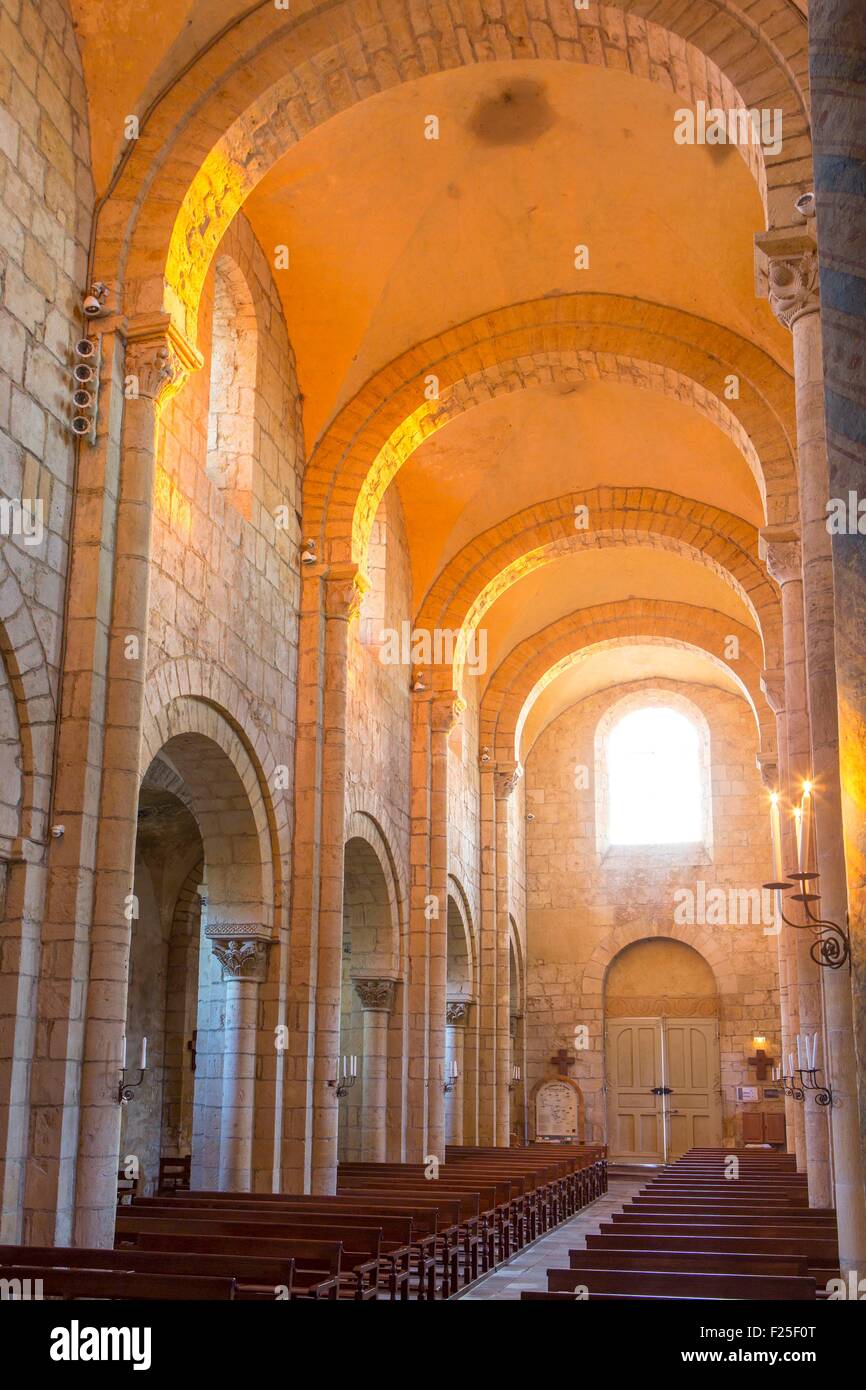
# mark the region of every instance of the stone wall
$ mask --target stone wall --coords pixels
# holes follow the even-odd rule
[[[562,1045],[573,1047],[575,1024],[588,1026],[589,1049],[579,1052],[572,1073],[585,1093],[589,1135],[598,1141],[605,1135],[603,998],[606,970],[621,948],[645,937],[672,937],[697,949],[712,968],[718,988],[724,1131],[726,1141],[742,1135],[735,1086],[754,1083],[754,1070],[746,1066],[754,1034],[764,1034],[778,1059],[780,1042],[776,936],[766,935],[762,922],[719,926],[675,921],[685,915],[677,890],[693,890],[697,917],[701,917],[699,884],[737,890],[760,889],[772,861],[766,799],[755,765],[756,731],[752,712],[741,698],[712,687],[653,680],[590,696],[561,715],[540,736],[526,760],[526,806],[536,818],[526,826],[528,981],[527,1053],[530,1087],[553,1072],[548,1059]],[[640,690],[652,699],[684,696],[702,712],[709,726],[713,835],[712,858],[702,849],[611,848],[604,857],[597,850],[594,773],[586,790],[575,789],[575,764],[593,769],[596,727],[611,707]],[[770,1101],[753,1108],[782,1109],[781,1102]],[[734,916],[746,916],[737,900]]]

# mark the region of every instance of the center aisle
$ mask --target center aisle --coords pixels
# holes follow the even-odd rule
[[[585,1235],[598,1232],[601,1223],[609,1220],[611,1213],[620,1211],[624,1203],[637,1194],[645,1184],[647,1177],[637,1180],[631,1177],[620,1179],[608,1169],[609,1190],[572,1218],[479,1281],[456,1301],[487,1300],[519,1300],[522,1290],[547,1290],[547,1268],[568,1266],[568,1250],[585,1248]]]

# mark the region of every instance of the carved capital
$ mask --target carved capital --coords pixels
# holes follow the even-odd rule
[[[324,580],[324,609],[327,617],[345,621],[352,623],[358,616],[364,594],[369,583],[357,565],[350,563],[333,565],[319,569],[318,573]]]
[[[453,691],[450,690],[434,697],[431,703],[431,728],[436,732],[449,735],[459,721],[466,706],[466,702]]]
[[[778,786],[778,760],[776,752],[759,752],[756,756],[756,764],[763,786],[770,791],[776,790]]]
[[[785,688],[784,669],[763,670],[760,677],[760,686],[772,711],[777,716],[784,712],[785,706]]]
[[[793,527],[764,527],[759,534],[759,555],[771,577],[780,585],[802,580],[801,549],[798,533]]]
[[[228,940],[214,940],[212,946],[213,954],[223,967],[223,980],[238,980],[259,983],[264,983],[267,976],[268,953],[271,942],[255,938],[233,938]]]
[[[758,296],[766,297],[774,314],[784,327],[792,329],[797,320],[807,314],[816,312],[820,309],[818,261],[813,237],[807,233],[787,233],[769,232],[756,238],[756,275]]]
[[[523,766],[518,762],[500,762],[496,764],[494,771],[494,795],[500,800],[508,798],[515,789],[523,774]]]
[[[462,1000],[455,1000],[446,1002],[446,1025],[463,1027],[466,1025],[469,1005],[468,1001]]]
[[[203,365],[202,354],[180,333],[167,314],[140,315],[128,321],[123,332],[126,342],[125,361],[125,375],[136,379],[138,398],[146,398],[161,406],[181,389],[189,374]]]
[[[390,1013],[393,1009],[395,989],[395,980],[386,978],[354,979],[355,989],[363,1009]]]

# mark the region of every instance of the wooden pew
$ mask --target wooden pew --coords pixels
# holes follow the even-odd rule
[[[599,1292],[641,1294],[649,1296],[679,1295],[685,1297],[702,1296],[752,1300],[815,1301],[816,1284],[813,1278],[776,1274],[764,1275],[719,1273],[715,1272],[594,1269],[583,1267],[577,1269],[548,1269],[548,1289],[553,1292],[572,1292],[580,1285]]]
[[[261,1258],[235,1255],[145,1252],[134,1249],[114,1249],[71,1247],[42,1247],[2,1245],[0,1249],[0,1271],[21,1264],[60,1269],[114,1270],[164,1275],[207,1276],[235,1279],[237,1287],[235,1296],[239,1299],[269,1297],[274,1300],[278,1289],[288,1300],[293,1296],[294,1260]]]
[[[347,1253],[353,1231],[360,1228],[367,1229],[374,1225],[382,1230],[381,1263],[393,1299],[408,1297],[411,1252],[416,1241],[412,1216],[377,1211],[375,1216],[342,1210],[338,1212],[326,1206],[328,1198],[320,1198],[316,1209],[279,1201],[261,1202],[236,1194],[224,1193],[213,1196],[185,1193],[174,1197],[138,1198],[132,1205],[135,1212],[156,1213],[193,1219],[210,1214],[247,1219],[268,1225],[278,1222],[295,1226],[316,1227],[320,1233],[324,1226],[336,1225]]]
[[[2,1277],[6,1279],[41,1280],[43,1298],[71,1300],[78,1299],[196,1301],[222,1301],[235,1299],[236,1287],[234,1279],[171,1274],[137,1273],[121,1270],[57,1267],[37,1264],[4,1265]]]
[[[292,1300],[337,1300],[340,1294],[342,1246],[340,1242],[309,1240],[299,1238],[270,1240],[264,1237],[247,1237],[155,1231],[149,1228],[143,1231],[128,1233],[124,1238],[134,1250],[179,1255],[192,1254],[284,1260],[291,1257],[294,1261]]]
[[[254,1237],[258,1234],[272,1241],[283,1241],[287,1255],[292,1255],[291,1242],[296,1239],[342,1243],[344,1267],[341,1273],[341,1282],[346,1293],[361,1302],[377,1297],[381,1255],[382,1231],[380,1226],[356,1226],[350,1218],[333,1223],[297,1221],[288,1215],[284,1220],[268,1216],[260,1221],[254,1213],[197,1211],[165,1212],[158,1209],[141,1209],[137,1207],[119,1208],[116,1223],[116,1246],[141,1233],[193,1235],[197,1233],[222,1236]]]
[[[773,1274],[808,1277],[808,1265],[805,1257],[757,1254],[711,1253],[702,1251],[662,1253],[605,1246],[589,1250],[573,1250],[569,1252],[569,1266],[574,1269],[586,1268],[602,1268],[668,1271]]]

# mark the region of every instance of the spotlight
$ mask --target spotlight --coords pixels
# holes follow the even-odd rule
[[[95,444],[96,432],[101,351],[101,337],[81,338],[75,343],[75,361],[71,371],[72,381],[71,401],[73,409],[71,424],[72,433],[79,438],[88,439],[91,445]]]

